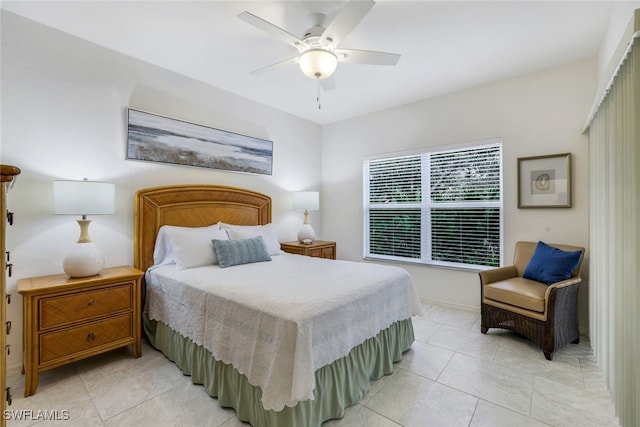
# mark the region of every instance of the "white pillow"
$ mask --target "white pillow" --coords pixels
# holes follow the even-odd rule
[[[170,264],[175,262],[174,256],[173,252],[171,248],[171,243],[168,236],[167,231],[169,226],[162,226],[159,230],[156,238],[153,257],[154,261],[154,265]]]
[[[275,225],[271,223],[270,224],[253,226],[242,226],[222,223],[220,228],[226,229],[231,240],[235,240],[251,238],[259,236],[262,236],[265,242],[269,255],[276,255],[285,253],[281,249],[280,243],[278,240]]]
[[[218,224],[206,227],[188,227],[166,226],[161,227],[158,237],[156,247],[157,255],[162,255],[161,243],[166,243],[165,240],[169,242],[169,250],[164,249],[165,258],[164,263],[173,261],[179,269],[183,269],[212,264],[216,264],[217,260],[213,249],[212,240],[228,240],[228,236],[225,230],[221,230]],[[155,251],[154,252],[154,262],[156,262]]]

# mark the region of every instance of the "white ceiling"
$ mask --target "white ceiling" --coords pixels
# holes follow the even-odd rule
[[[295,65],[257,76],[249,75],[251,71],[296,55],[296,49],[239,20],[236,16],[245,9],[300,37],[309,26],[309,14],[319,11],[332,18],[348,1],[262,1],[249,2],[239,1],[109,2],[78,1],[68,2],[47,1],[43,2],[3,1],[2,8],[98,44],[315,122],[324,124],[567,63],[596,56],[606,33],[612,9],[612,2],[578,1],[449,1],[445,2],[423,1],[379,0],[370,12],[342,42],[340,47],[391,52],[403,55],[396,67],[340,63],[334,75],[335,89],[321,92],[321,110],[316,103],[316,82],[304,76]]]

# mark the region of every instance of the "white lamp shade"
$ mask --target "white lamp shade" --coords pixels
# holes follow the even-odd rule
[[[333,52],[323,49],[309,49],[299,55],[298,60],[300,68],[307,77],[315,79],[325,79],[331,76],[334,72],[338,63],[338,58]]]
[[[91,215],[100,214],[111,214],[115,213],[115,185],[111,183],[86,181],[53,181],[53,214]]]
[[[293,195],[293,200],[294,210],[304,209],[310,211],[319,209],[319,192],[309,191],[302,192],[295,192]]]

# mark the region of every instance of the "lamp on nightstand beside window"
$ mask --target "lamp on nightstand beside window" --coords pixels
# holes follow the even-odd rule
[[[302,243],[309,244],[313,242],[315,238],[315,233],[311,225],[308,220],[309,211],[315,210],[319,210],[319,193],[312,191],[307,191],[303,192],[295,192],[293,195],[293,200],[294,210],[300,210],[304,209],[304,222],[298,233],[298,240]]]
[[[89,237],[88,230],[91,221],[87,219],[87,215],[110,214],[115,213],[115,185],[111,183],[87,181],[86,179],[82,181],[53,181],[53,214],[82,215],[82,219],[77,220],[80,227],[80,237],[69,253],[65,257],[63,263],[64,272],[71,277],[86,277],[98,274],[104,268],[104,255],[97,245]]]

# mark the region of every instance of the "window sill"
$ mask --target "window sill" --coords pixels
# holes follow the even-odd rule
[[[478,266],[471,266],[453,265],[434,263],[427,263],[419,261],[413,261],[397,259],[382,258],[376,257],[370,257],[364,256],[362,260],[370,261],[387,263],[400,264],[405,264],[418,266],[423,267],[430,267],[434,268],[458,271],[472,272],[477,273],[489,269],[496,268],[498,267]]]

